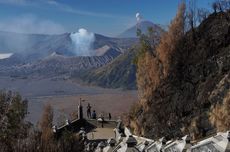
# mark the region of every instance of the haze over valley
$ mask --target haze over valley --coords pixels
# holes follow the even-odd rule
[[[78,104],[79,97],[83,97],[90,100],[86,101],[96,105],[105,104],[93,107],[102,111],[101,107],[114,103],[114,108],[107,111],[112,113],[117,118],[121,113],[128,112],[126,107],[130,107],[133,103],[137,101],[136,80],[135,74],[136,70],[133,61],[136,53],[133,48],[137,45],[139,40],[136,36],[136,27],[139,26],[146,33],[148,27],[157,28],[154,39],[159,40],[163,30],[161,27],[149,21],[144,21],[138,20],[138,23],[125,31],[117,37],[109,37],[99,34],[94,33],[82,28],[75,32],[59,34],[31,34],[8,32],[0,31],[0,46],[4,51],[0,51],[0,89],[11,90],[15,92],[19,92],[23,97],[29,100],[29,114],[28,119],[34,123],[38,121],[40,116],[39,114],[46,103],[53,99],[57,101],[62,100],[62,104],[56,104],[53,100],[52,105],[58,105],[59,112],[63,110],[61,107],[65,107],[71,103]],[[109,69],[115,71],[108,74],[103,73],[99,75],[93,71],[100,71],[107,68],[108,66],[113,67]],[[77,109],[72,109],[62,114],[70,113]],[[97,98],[100,98],[99,102]],[[119,108],[124,107],[124,109]]]
[[[127,1],[121,0],[102,0],[98,1],[86,0],[82,1],[74,0],[0,0],[0,127],[0,152],[117,152],[230,152],[230,146],[230,0],[172,0],[168,1],[156,0]]]

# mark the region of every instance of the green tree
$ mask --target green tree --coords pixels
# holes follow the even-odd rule
[[[17,93],[16,93],[1,91],[0,94],[0,127],[1,125],[0,132],[0,145],[1,143],[0,149],[2,148],[6,151],[14,151],[16,146],[15,143],[16,143],[23,139],[27,137],[28,129],[29,129],[31,125],[27,122],[24,119],[27,113],[27,100],[23,100],[21,96]]]
[[[0,91],[0,96],[0,151],[7,152],[27,152],[29,151],[38,152],[42,151],[47,152],[52,152],[73,151],[80,152],[84,148],[82,143],[79,140],[78,136],[72,132],[67,131],[63,133],[63,136],[59,138],[55,138],[52,130],[53,116],[53,108],[49,105],[45,105],[41,120],[39,124],[39,129],[34,127],[24,119],[27,113],[27,100],[23,100],[21,96],[16,93]]]

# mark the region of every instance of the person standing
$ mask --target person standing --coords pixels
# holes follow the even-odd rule
[[[100,123],[101,121],[101,126],[103,129],[104,125],[104,118],[103,114],[101,114],[98,120]]]
[[[109,120],[111,120],[111,113],[109,113]]]
[[[96,112],[97,111],[93,110],[92,117],[92,119],[96,119],[97,115],[96,117]]]
[[[91,107],[89,103],[88,102],[87,111],[87,117],[90,118],[91,118]]]

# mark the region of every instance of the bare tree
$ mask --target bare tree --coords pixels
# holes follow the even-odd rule
[[[219,2],[221,7],[223,10],[223,11],[227,11],[225,12],[229,11],[230,7],[230,0],[222,0]]]
[[[217,0],[213,2],[212,7],[215,13],[217,13],[217,11],[224,12],[224,11],[228,11],[230,8],[230,0]]]
[[[203,8],[199,8],[201,9],[198,9],[197,16],[199,24],[200,23],[204,20],[207,19],[207,18],[210,13],[207,9]]]
[[[196,0],[190,0],[189,3],[187,14],[187,17],[189,25],[192,30],[194,29],[195,26],[196,28],[197,18],[197,7]]]
[[[53,138],[52,126],[53,120],[53,110],[51,106],[52,105],[46,104],[48,105],[45,105],[44,109],[40,123],[41,132],[42,132],[41,136],[41,140],[42,148],[44,151],[50,151],[52,149],[53,143],[52,144]]]
[[[214,13],[218,13],[217,12],[218,5],[217,2],[213,2],[212,5],[212,7],[214,11]]]
[[[221,4],[221,0],[217,0],[217,9],[221,12],[223,12],[223,9]]]

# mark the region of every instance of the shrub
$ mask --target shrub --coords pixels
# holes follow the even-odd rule
[[[229,130],[230,126],[230,90],[224,99],[223,102],[224,103],[218,103],[214,106],[212,108],[210,114],[210,122],[216,127],[218,131],[225,131]]]

